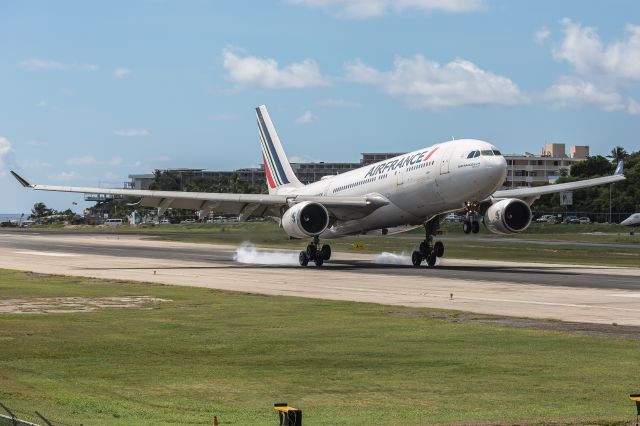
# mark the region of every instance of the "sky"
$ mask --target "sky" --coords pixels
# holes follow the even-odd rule
[[[42,201],[52,208],[80,210],[85,204],[82,195],[36,192],[21,188],[8,171],[15,170],[33,183],[82,186],[121,187],[130,174],[151,173],[158,168],[195,168],[225,170],[257,166],[261,160],[254,107],[266,103],[290,161],[358,161],[362,152],[405,152],[454,138],[476,138],[490,141],[506,153],[539,152],[545,142],[590,146],[592,155],[609,153],[616,144],[634,152],[640,149],[640,1],[389,0],[328,0],[198,1],[149,0],[108,2],[4,0],[0,4],[0,213],[29,212],[34,203]]]

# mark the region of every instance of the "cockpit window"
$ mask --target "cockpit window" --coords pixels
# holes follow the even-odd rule
[[[483,156],[493,156],[494,154],[495,153],[491,150],[482,150],[481,153]]]
[[[493,150],[493,154],[497,156],[500,156],[501,154],[502,153],[498,150]]]
[[[474,158],[480,156],[480,151],[473,151],[469,153],[467,157],[469,159]]]

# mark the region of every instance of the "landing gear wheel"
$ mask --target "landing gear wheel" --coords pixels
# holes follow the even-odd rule
[[[444,254],[444,245],[441,241],[437,241],[434,245],[433,253],[434,253],[436,257],[442,257]]]
[[[471,228],[473,233],[477,234],[478,233],[480,229],[479,222],[477,221],[473,221],[471,224]]]
[[[324,261],[326,261],[330,260],[332,252],[331,251],[331,247],[328,245],[323,245],[320,251],[321,257],[322,257]]]
[[[469,234],[471,231],[471,223],[468,221],[464,221],[463,224],[463,231],[465,234]]]
[[[426,261],[428,266],[431,267],[435,266],[437,257],[434,253],[431,253],[431,254],[427,256]]]
[[[300,265],[304,267],[308,265],[309,259],[309,258],[306,252],[305,251],[301,251],[299,254],[299,261]]]
[[[317,267],[321,267],[323,265],[324,261],[323,257],[319,256],[315,256],[317,257],[314,260],[315,264]]]
[[[425,241],[424,241],[420,243],[419,248],[419,252],[422,256],[424,258],[427,256],[430,250],[429,251],[429,246],[427,242]]]
[[[418,251],[413,251],[412,256],[412,262],[413,266],[419,267],[422,262],[423,258],[421,253]]]
[[[316,258],[317,252],[317,246],[314,244],[309,244],[306,249],[306,253],[309,259],[309,260],[313,260]]]

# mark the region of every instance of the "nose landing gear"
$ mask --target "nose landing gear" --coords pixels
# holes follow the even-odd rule
[[[319,250],[319,237],[315,236],[312,243],[307,246],[306,250],[299,253],[299,264],[302,266],[308,266],[309,261],[313,261],[318,267],[322,266],[324,262],[330,260],[331,256],[331,247],[325,244]]]
[[[465,218],[463,222],[463,232],[467,234],[472,233],[478,233],[480,229],[478,218],[478,210],[479,204],[476,202],[466,202],[466,209]]]
[[[418,268],[424,260],[429,267],[435,266],[438,257],[442,257],[444,254],[444,244],[440,241],[433,243],[433,238],[440,226],[440,222],[436,217],[424,224],[426,237],[424,241],[420,243],[418,250],[413,251],[412,256],[412,264]]]

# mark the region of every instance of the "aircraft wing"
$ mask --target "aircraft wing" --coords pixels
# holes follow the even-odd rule
[[[520,188],[496,191],[490,198],[497,199],[515,198],[524,200],[530,204],[542,195],[566,191],[571,191],[600,185],[609,184],[624,180],[623,169],[623,162],[620,161],[613,175],[572,182],[535,187]]]
[[[31,184],[12,170],[12,175],[24,186],[34,190],[94,194],[106,194],[127,197],[139,198],[138,204],[147,207],[157,207],[161,215],[167,208],[174,208],[211,211],[217,213],[238,214],[243,221],[251,215],[256,216],[281,216],[283,207],[287,207],[305,201],[321,203],[333,215],[339,219],[356,219],[366,216],[376,209],[390,203],[387,199],[379,194],[370,194],[355,197],[347,196],[317,196],[295,195],[217,193],[120,189],[112,189],[93,187],[80,187],[58,186]]]

